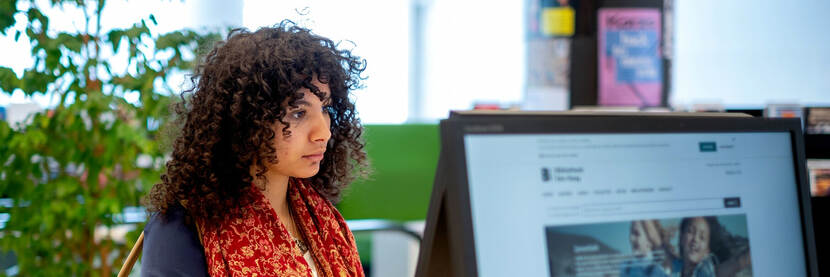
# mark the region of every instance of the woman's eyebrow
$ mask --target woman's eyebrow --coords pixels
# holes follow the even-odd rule
[[[297,107],[302,106],[310,106],[310,103],[308,101],[304,100],[298,100],[293,104],[297,106]]]
[[[297,100],[294,104],[299,107],[300,106],[311,106],[311,105],[308,101],[304,100]],[[331,98],[327,97],[328,98],[324,98],[322,102],[321,100],[323,106],[330,104],[331,102]]]

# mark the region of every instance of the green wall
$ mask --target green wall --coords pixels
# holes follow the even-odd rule
[[[358,180],[351,185],[338,205],[338,209],[346,219],[387,219],[399,221],[423,220],[426,216],[434,176],[438,158],[440,142],[437,125],[413,124],[401,125],[366,125],[365,132],[366,150],[369,156],[373,173],[368,180]]]

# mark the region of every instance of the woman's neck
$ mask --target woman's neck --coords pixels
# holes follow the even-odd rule
[[[296,238],[301,237],[298,227],[292,218],[291,212],[287,200],[287,191],[289,183],[289,177],[282,175],[265,173],[267,182],[263,193],[266,198],[275,212],[279,220],[286,229],[290,236]]]
[[[683,270],[682,268],[683,273],[682,275],[683,277],[687,277],[692,276],[693,273],[696,267],[697,263],[689,262],[691,261],[686,260],[685,262],[684,260]]]
[[[264,195],[268,200],[272,207],[280,218],[284,218],[284,216],[290,216],[287,203],[287,198],[286,196],[288,187],[289,177],[280,175],[270,175],[266,173],[267,182],[265,185]]]

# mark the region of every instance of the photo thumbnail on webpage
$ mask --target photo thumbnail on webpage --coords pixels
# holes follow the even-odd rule
[[[648,219],[619,222],[556,226],[545,226],[549,266],[551,277],[616,277],[663,276],[734,277],[753,276],[749,246],[746,214],[702,216],[662,219]]]

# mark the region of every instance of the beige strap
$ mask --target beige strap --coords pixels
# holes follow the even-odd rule
[[[197,236],[201,245],[204,247],[204,243],[202,237],[202,231],[200,225],[197,223],[195,224],[197,232]]]
[[[127,277],[132,270],[134,265],[138,259],[142,251],[143,245],[144,235],[143,231],[138,238],[135,244],[126,259],[117,276],[120,277]]]
[[[197,236],[201,245],[204,246],[203,240],[202,237],[202,232],[200,224],[194,218],[194,222],[193,222],[196,228],[197,234]],[[187,200],[179,200],[180,205],[185,208],[185,211],[188,211]]]

